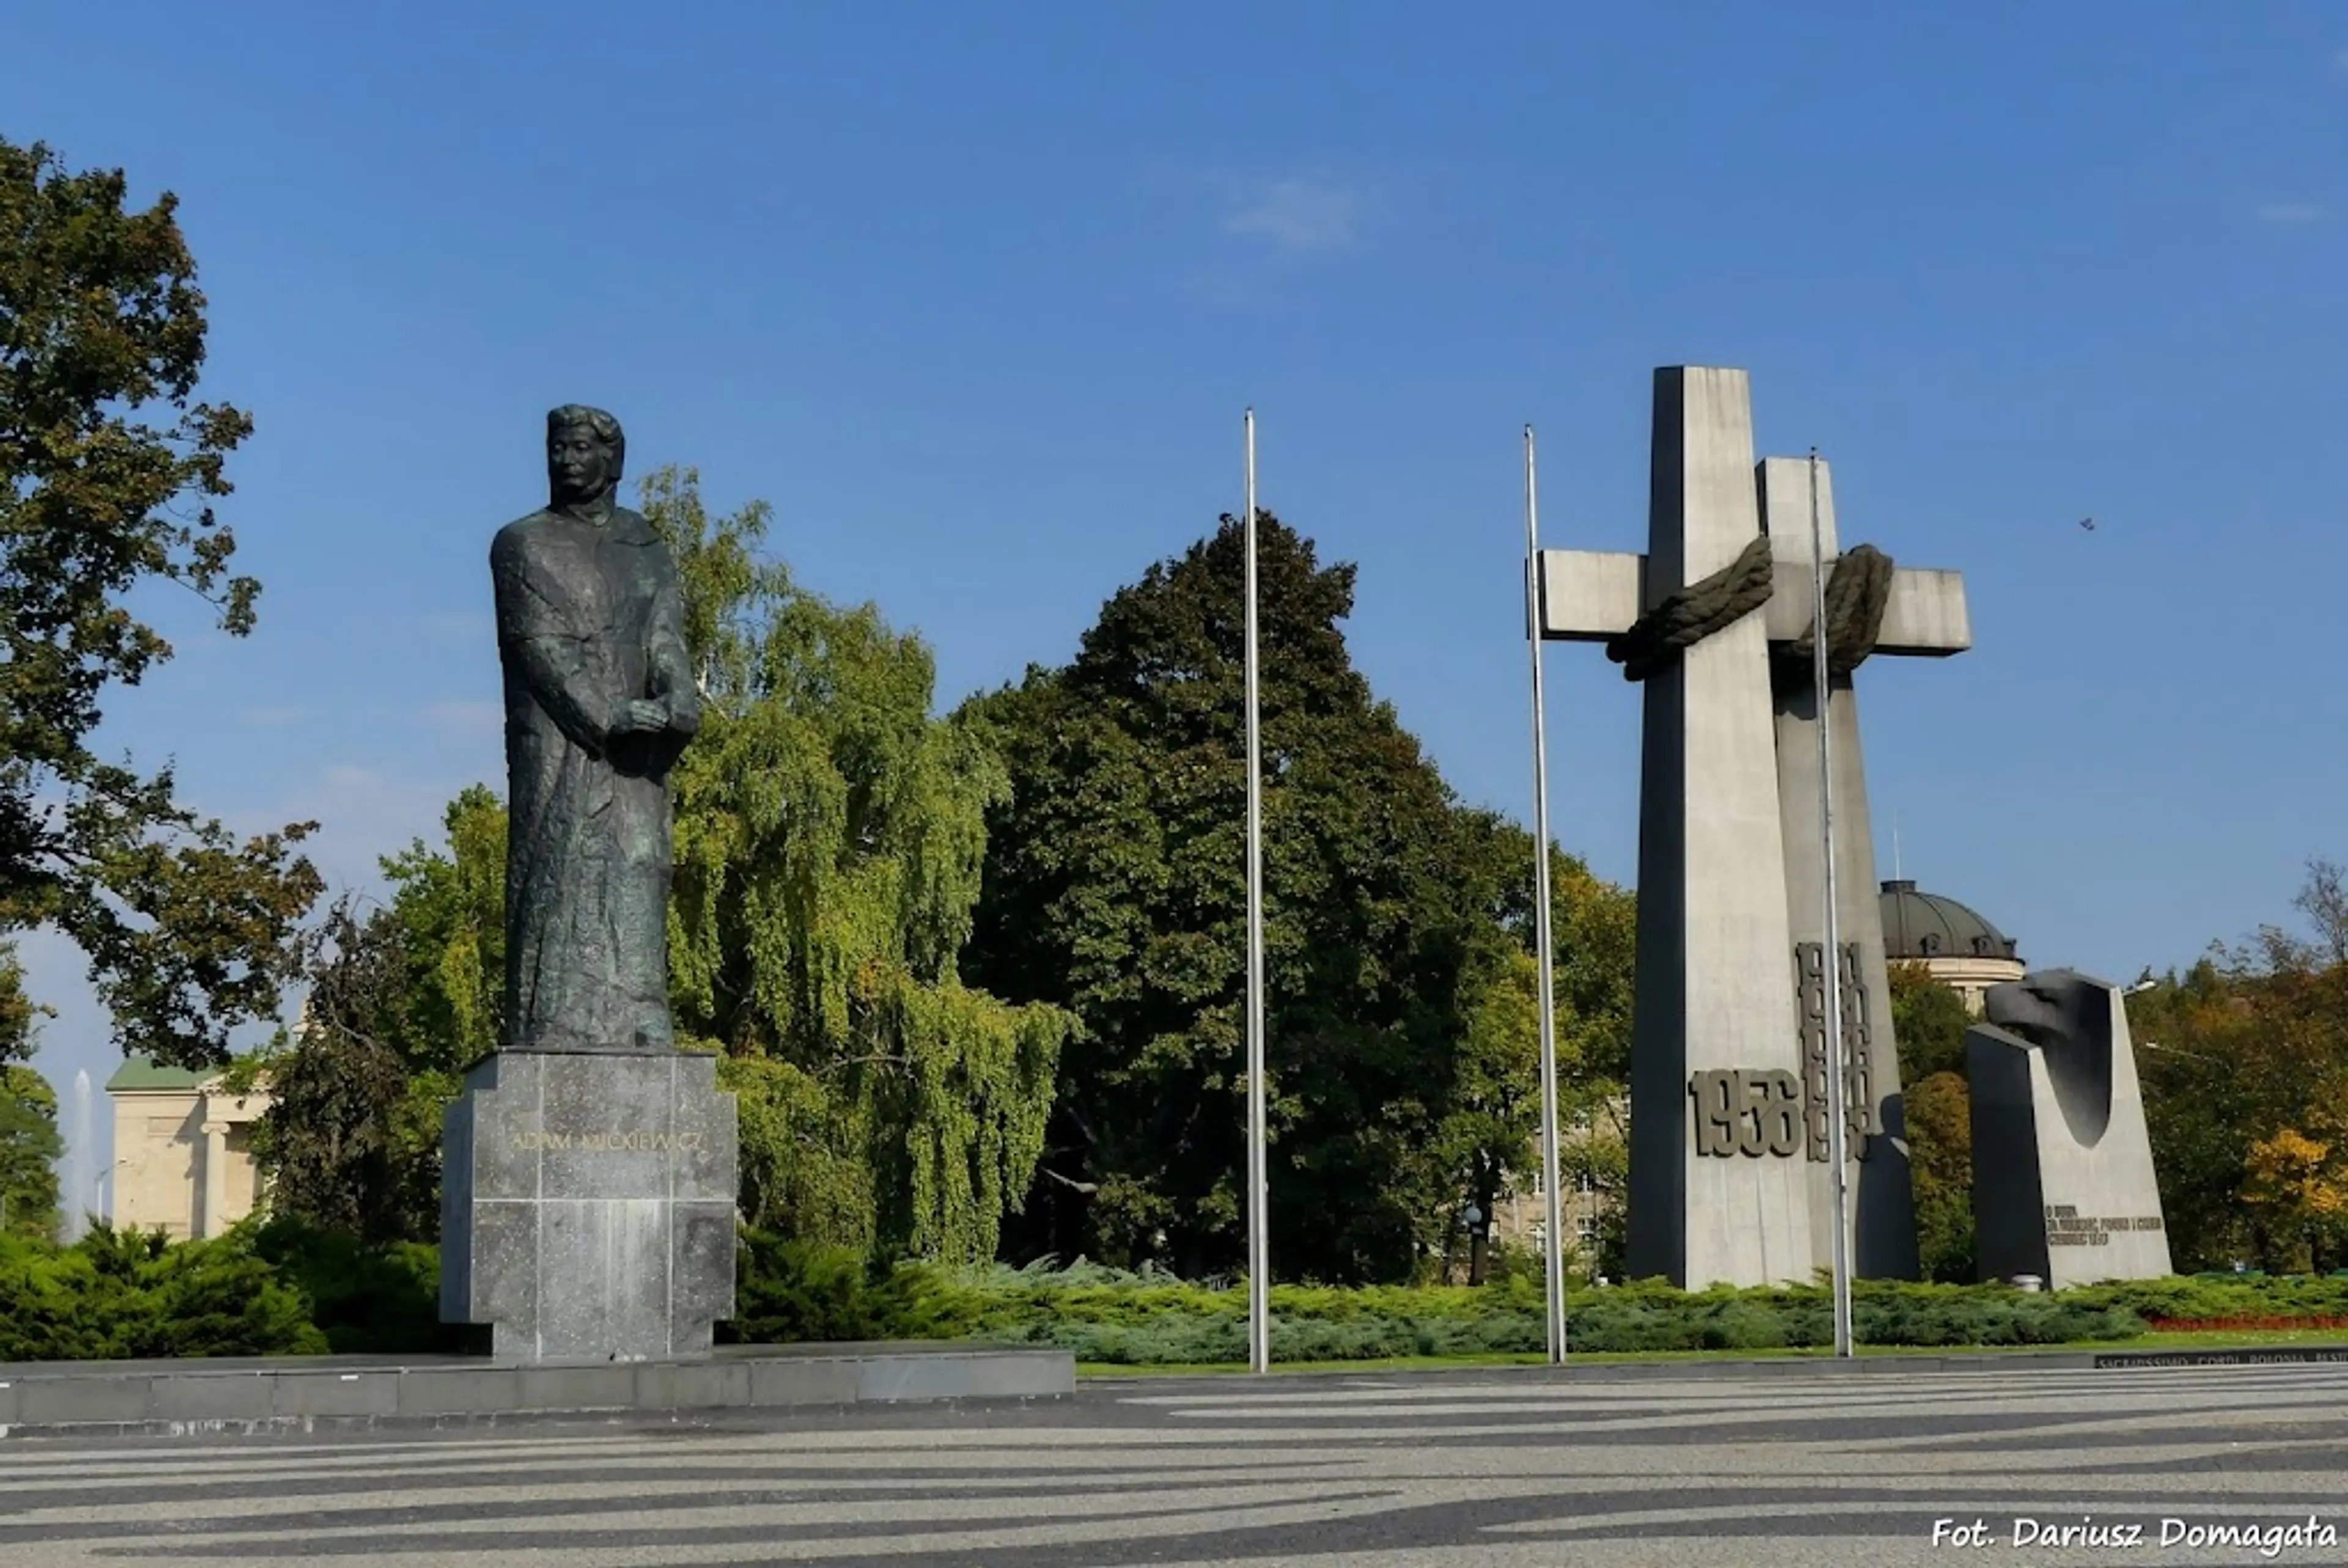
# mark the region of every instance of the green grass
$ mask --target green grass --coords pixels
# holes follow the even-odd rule
[[[1928,1346],[1859,1346],[1856,1353],[1864,1357],[2004,1356],[2021,1358],[2061,1353],[2250,1348],[2291,1345],[2348,1345],[2348,1329],[2313,1329],[2148,1333],[2127,1338],[2004,1347]],[[1335,1361],[1275,1362],[1272,1370],[1282,1374],[1368,1374],[1544,1365],[1547,1358],[1541,1353],[1488,1353]],[[1584,1365],[1831,1358],[1830,1349],[1813,1348],[1646,1352],[1573,1352],[1569,1348],[1569,1364]],[[1076,1374],[1084,1378],[1123,1379],[1244,1374],[1244,1363],[1142,1365],[1078,1363]]]

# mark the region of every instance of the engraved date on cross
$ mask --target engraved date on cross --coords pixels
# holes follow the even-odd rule
[[[1838,982],[1847,1135],[1851,1156],[1864,1160],[1870,1151],[1870,1139],[1883,1132],[1872,1080],[1872,1024],[1870,1000],[1858,944],[1841,944]],[[1827,1026],[1824,946],[1817,942],[1802,942],[1795,949],[1809,1160],[1822,1162],[1830,1160],[1829,1049],[1832,1033]]]
[[[1802,1150],[1806,1131],[1802,1083],[1794,1072],[1783,1070],[1716,1069],[1697,1071],[1691,1075],[1688,1088],[1694,1102],[1695,1152],[1699,1156],[1752,1156],[1791,1157]]]

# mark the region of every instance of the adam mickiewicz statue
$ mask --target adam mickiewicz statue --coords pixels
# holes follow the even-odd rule
[[[667,774],[699,723],[699,702],[684,638],[679,579],[670,554],[644,517],[614,504],[625,448],[620,424],[605,411],[572,405],[554,409],[546,418],[550,505],[501,528],[490,551],[504,682],[509,781],[504,1050],[653,1053],[675,1047],[667,999],[666,910],[673,867]]]

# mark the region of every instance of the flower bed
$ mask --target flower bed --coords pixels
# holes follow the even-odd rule
[[[2236,1315],[2209,1317],[2154,1317],[2146,1319],[2147,1328],[2153,1333],[2194,1333],[2320,1330],[2348,1328],[2348,1316],[2326,1315],[2312,1316]]]

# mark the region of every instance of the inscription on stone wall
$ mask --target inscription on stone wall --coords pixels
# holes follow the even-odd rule
[[[541,1152],[623,1153],[697,1153],[705,1147],[705,1136],[696,1131],[673,1133],[622,1131],[563,1132],[528,1130],[512,1133],[512,1147],[522,1152]]]
[[[2097,1246],[2110,1245],[2113,1235],[2134,1232],[2163,1230],[2163,1220],[2158,1214],[2118,1217],[2082,1215],[2075,1205],[2044,1205],[2044,1219],[2049,1246]]]
[[[1865,1158],[1869,1138],[1881,1132],[1869,1067],[1871,1061],[1871,1007],[1857,943],[1840,945],[1839,1002],[1845,1057],[1843,1071],[1848,1118],[1846,1125],[1847,1146],[1853,1158]],[[1830,1125],[1828,1120],[1829,1031],[1826,1026],[1826,989],[1822,943],[1797,943],[1795,950],[1808,1159],[1821,1163],[1830,1159]]]
[[[1801,1086],[1795,1074],[1785,1070],[1702,1070],[1692,1074],[1688,1089],[1694,1102],[1695,1151],[1700,1156],[1793,1156],[1802,1145]]]

